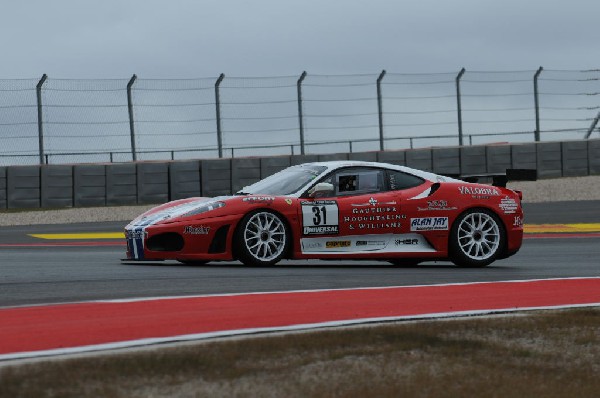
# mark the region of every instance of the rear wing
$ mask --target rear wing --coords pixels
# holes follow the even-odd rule
[[[483,179],[492,180],[492,185],[499,187],[506,187],[508,181],[537,181],[537,169],[506,169],[506,173],[489,173],[448,176],[455,178],[460,179],[466,182],[476,183]]]

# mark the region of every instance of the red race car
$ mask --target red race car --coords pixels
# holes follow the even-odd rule
[[[410,266],[428,260],[450,260],[459,266],[481,267],[514,254],[521,248],[523,233],[523,212],[521,206],[521,193],[505,188],[507,179],[532,179],[530,174],[507,170],[507,175],[494,176],[494,186],[470,182],[472,177],[462,180],[391,164],[351,161],[309,163],[290,167],[245,188],[232,196],[209,198],[191,198],[170,202],[144,213],[126,226],[127,260],[177,260],[181,262],[202,264],[210,261],[237,260],[252,266],[270,266],[284,259],[299,259],[380,260]]]

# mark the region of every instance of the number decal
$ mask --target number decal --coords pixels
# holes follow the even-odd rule
[[[315,206],[311,208],[314,214],[313,221],[313,225],[317,226],[322,224],[325,225],[327,224],[327,210],[326,206]]]
[[[338,215],[338,206],[336,201],[326,200],[319,201],[307,201],[301,202],[303,219],[303,235],[317,235],[338,234],[339,230]]]
[[[313,220],[313,224],[316,225],[320,225],[321,221],[321,219],[319,207],[312,207],[312,210],[314,214]]]

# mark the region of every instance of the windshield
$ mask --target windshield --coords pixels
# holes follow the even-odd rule
[[[307,164],[303,165],[293,166],[283,170],[251,185],[244,188],[236,194],[253,194],[276,195],[290,195],[297,192],[309,184],[319,175],[325,171],[328,167]]]

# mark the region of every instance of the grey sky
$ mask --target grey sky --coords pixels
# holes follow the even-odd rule
[[[277,76],[298,75],[303,69],[313,74],[334,74],[377,73],[382,69],[398,73],[451,72],[464,67],[468,70],[534,70],[541,65],[548,69],[590,69],[600,67],[598,15],[600,10],[600,2],[591,0],[547,1],[504,0],[416,0],[411,2],[396,0],[343,1],[310,0],[296,1],[274,0],[200,0],[112,0],[93,1],[75,0],[3,0],[0,15],[0,47],[2,51],[0,79],[35,78],[47,73],[51,78],[126,78],[134,73],[143,78],[185,78],[217,76],[220,72],[230,76]]]

